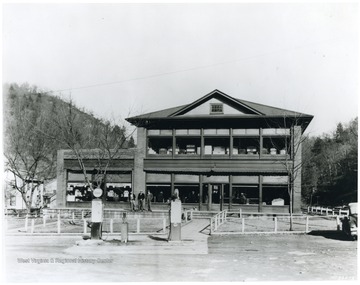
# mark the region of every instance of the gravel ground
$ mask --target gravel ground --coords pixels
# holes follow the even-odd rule
[[[143,252],[139,243],[139,252],[129,254],[122,250],[122,246],[117,245],[105,254],[96,246],[84,246],[81,254],[77,251],[71,253],[71,249],[81,237],[72,237],[9,236],[5,236],[5,266],[7,282],[89,282],[158,281],[287,281],[340,281],[357,280],[357,242],[347,240],[340,231],[319,231],[308,234],[259,234],[212,236],[207,239],[208,254],[193,254],[185,253],[176,243],[171,245],[160,238],[158,246],[154,246],[153,252]],[[165,253],[169,246],[174,247],[174,254]],[[132,245],[130,240],[128,246],[138,246]],[[48,261],[52,259],[53,263]]]

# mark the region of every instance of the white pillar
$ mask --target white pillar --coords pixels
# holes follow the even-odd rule
[[[113,219],[110,219],[110,233],[113,233]]]
[[[57,229],[57,233],[60,234],[61,230],[61,223],[60,214],[58,214]]]
[[[137,222],[137,233],[140,233],[140,220],[138,217]]]

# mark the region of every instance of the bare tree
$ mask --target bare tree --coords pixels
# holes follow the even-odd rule
[[[41,93],[37,92],[36,88],[29,89],[27,86],[18,88],[11,88],[5,89],[4,112],[4,146],[5,170],[12,175],[11,179],[7,182],[12,189],[14,189],[20,193],[28,211],[30,214],[34,193],[36,188],[46,181],[54,178],[56,174],[56,150],[51,140],[48,140],[43,136],[39,134],[38,130],[45,130],[49,129],[48,110],[41,107]],[[18,94],[20,90],[23,94]]]
[[[298,114],[294,116],[289,116],[284,114],[282,122],[277,122],[273,121],[269,122],[269,126],[274,126],[274,124],[277,124],[279,128],[283,128],[291,132],[283,137],[283,149],[286,155],[278,156],[274,156],[276,163],[281,163],[286,173],[288,178],[287,183],[287,190],[289,197],[290,230],[291,232],[293,229],[293,215],[294,211],[293,208],[295,187],[301,187],[301,185],[295,185],[297,181],[301,178],[302,172],[302,168],[304,164],[304,160],[302,158],[302,147],[303,143],[307,138],[303,133],[302,125],[303,121],[302,114]],[[271,137],[270,139],[272,146],[276,147],[277,145],[275,141]]]
[[[53,135],[52,139],[57,141],[62,147],[70,150],[73,156],[77,161],[80,170],[83,175],[85,183],[92,191],[94,187],[105,185],[109,167],[115,159],[121,161],[122,149],[126,147],[128,140],[133,134],[126,134],[126,127],[119,127],[119,123],[114,119],[110,120],[96,119],[91,115],[85,114],[76,107],[71,99],[66,104],[56,107],[53,111],[53,117],[52,124],[55,131]],[[86,165],[88,160],[94,161],[94,165],[90,169]],[[92,179],[89,178],[89,173],[92,174]]]

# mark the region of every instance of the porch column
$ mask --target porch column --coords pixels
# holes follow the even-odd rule
[[[230,175],[229,178],[229,209],[228,207],[229,211],[230,211],[232,207],[232,187],[233,175]]]
[[[212,210],[211,209],[212,201],[212,184],[208,183],[208,211]]]
[[[262,188],[263,180],[263,175],[259,175],[259,200],[258,211],[261,212],[262,212],[262,202],[263,186]]]
[[[203,192],[203,175],[199,175],[199,209],[200,211],[202,206]]]
[[[220,211],[223,211],[224,201],[224,184],[221,184],[220,189]]]
[[[171,173],[171,197],[174,193],[175,188],[174,186],[175,182],[174,184],[175,180],[175,174],[173,173]]]
[[[146,133],[146,129],[138,126],[137,131],[137,146],[135,154],[134,162],[133,181],[132,189],[133,193],[137,196],[140,192],[141,191],[145,191],[146,187],[146,181],[145,183],[146,178],[144,170],[144,159],[146,155],[147,146],[146,139],[147,138]]]
[[[302,137],[302,133],[301,126],[295,126],[293,127],[293,131],[292,138],[293,136],[292,155],[293,163],[295,167],[295,170],[293,166],[293,192],[292,190],[293,197],[292,195],[293,201],[293,213],[300,213],[301,211],[301,181],[302,159],[301,155],[302,149],[302,143],[301,139]]]

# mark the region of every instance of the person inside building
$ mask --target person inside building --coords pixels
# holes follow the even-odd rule
[[[159,202],[163,203],[164,202],[164,198],[163,191],[160,191],[157,197],[157,202]]]
[[[240,196],[240,203],[242,204],[246,204],[247,202],[247,201],[246,197],[244,193],[241,193]]]
[[[148,210],[148,211],[152,211],[151,207],[151,203],[153,198],[153,194],[149,191],[151,190],[148,190],[146,200],[147,200]]]
[[[139,195],[138,196],[139,211],[144,211],[144,207],[145,195],[143,191],[140,191]]]
[[[128,202],[129,192],[129,191],[128,187],[126,187],[123,193],[124,193],[124,201],[127,202]]]

